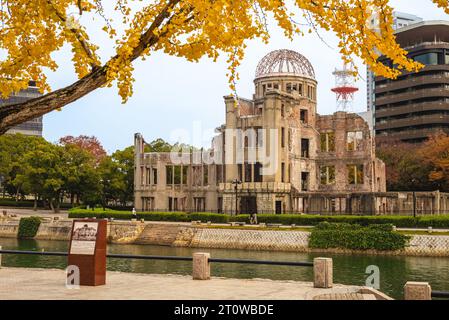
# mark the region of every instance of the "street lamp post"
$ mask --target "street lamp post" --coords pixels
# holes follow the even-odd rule
[[[235,196],[235,215],[237,215],[238,211],[238,185],[242,183],[240,180],[237,179],[233,179],[235,180],[232,180],[232,184],[234,184]]]

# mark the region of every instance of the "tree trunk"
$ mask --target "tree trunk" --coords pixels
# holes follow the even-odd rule
[[[34,200],[34,204],[33,209],[35,211],[37,211],[37,195],[35,194]]]
[[[16,191],[15,199],[17,203],[19,201],[20,187],[18,187]]]
[[[61,202],[58,200],[56,203],[56,205],[54,209],[54,213],[59,213],[60,211],[60,206]]]
[[[53,212],[55,209],[53,203],[53,199],[49,199],[48,201],[49,203],[50,208]]]

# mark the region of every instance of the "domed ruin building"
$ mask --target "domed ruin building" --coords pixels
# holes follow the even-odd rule
[[[198,152],[174,153],[144,153],[144,138],[139,134],[135,134],[135,209],[147,211],[158,210],[196,212],[202,211],[228,213],[284,213],[387,214],[398,210],[400,196],[386,193],[385,164],[376,157],[374,143],[369,126],[361,117],[353,113],[340,112],[322,116],[317,113],[317,83],[312,65],[302,54],[290,50],[276,50],[265,56],[257,66],[254,83],[255,92],[251,100],[225,96],[226,123],[218,128],[210,150]]]

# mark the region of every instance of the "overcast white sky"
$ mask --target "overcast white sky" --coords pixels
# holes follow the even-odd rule
[[[223,96],[230,93],[226,77],[226,65],[224,57],[215,63],[205,58],[199,63],[190,63],[180,58],[171,57],[162,53],[155,53],[148,60],[135,63],[135,75],[134,94],[125,105],[121,104],[116,87],[100,89],[66,107],[60,112],[52,112],[44,117],[44,138],[53,142],[66,135],[93,135],[98,137],[109,153],[133,144],[133,134],[140,131],[148,142],[159,137],[173,142],[174,132],[185,131],[194,135],[194,131],[205,132],[201,142],[192,138],[186,142],[204,146],[208,146],[213,129],[223,123],[225,118]],[[252,98],[254,73],[259,60],[270,51],[283,48],[291,49],[299,52],[308,58],[314,67],[318,83],[318,113],[327,114],[335,112],[335,96],[330,90],[334,84],[333,70],[342,64],[336,48],[336,39],[331,33],[319,32],[332,49],[313,34],[297,38],[291,43],[273,24],[270,29],[272,36],[270,45],[264,45],[259,41],[249,42],[244,61],[239,69],[240,77],[237,87],[238,94],[243,97]],[[449,17],[429,0],[392,0],[392,4],[396,10],[417,15],[427,20],[448,19]],[[76,80],[66,51],[56,55],[61,68],[56,74],[48,74],[53,90],[68,84]],[[360,89],[355,98],[354,111],[366,111],[366,84],[363,80],[356,83]],[[360,70],[363,76],[367,69],[360,64]]]

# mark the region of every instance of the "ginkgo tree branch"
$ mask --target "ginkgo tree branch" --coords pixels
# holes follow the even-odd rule
[[[0,1],[0,15],[2,27],[0,31],[0,50],[6,53],[4,59],[0,61],[0,94],[5,98],[26,88],[29,80],[34,80],[42,93],[50,91],[45,70],[56,71],[58,66],[51,55],[69,43],[73,54],[72,62],[79,80],[68,86],[23,103],[0,106],[0,135],[16,125],[67,105],[101,87],[110,86],[115,82],[124,103],[132,95],[133,71],[132,62],[140,57],[144,58],[154,51],[162,51],[169,55],[185,58],[189,61],[197,61],[206,56],[215,61],[222,54],[227,55],[229,88],[235,93],[235,82],[239,78],[236,70],[244,56],[247,41],[258,38],[266,44],[269,40],[267,22],[268,16],[283,30],[286,37],[292,40],[295,34],[304,34],[303,27],[295,22],[293,9],[300,9],[308,23],[309,32],[317,32],[318,28],[332,32],[339,40],[337,49],[345,63],[354,62],[353,57],[359,57],[377,75],[394,79],[404,70],[411,72],[418,70],[424,66],[409,58],[406,51],[396,42],[392,25],[392,8],[389,0],[293,0],[288,5],[282,0],[147,0],[138,9],[131,3],[138,0],[118,0],[110,5],[121,14],[126,28],[121,36],[116,35],[113,20],[106,16],[101,0],[66,0],[62,1],[46,0],[33,1],[25,0]],[[81,14],[85,13],[100,16],[106,24],[102,29],[115,41],[116,54],[102,65],[97,54],[99,47],[91,42],[84,26],[71,26],[67,13],[73,5]],[[367,25],[369,17],[376,11],[379,15],[380,29],[374,30]],[[429,0],[435,4],[449,13],[449,0]],[[380,55],[391,60],[398,67],[393,68],[378,61]]]
[[[56,15],[66,26],[74,35],[80,44],[84,51],[91,61],[90,65],[92,69],[99,67],[99,66],[96,62],[96,58],[93,52],[90,50],[89,45],[86,41],[83,36],[76,27],[69,27],[70,21],[68,21],[66,17],[59,12],[55,7],[52,2],[52,0],[47,0],[47,2],[54,11]],[[81,2],[80,0],[78,3],[80,14],[82,13]]]
[[[107,84],[107,71],[108,65],[118,56],[116,56],[101,67],[95,68],[87,75],[69,86],[54,91],[37,98],[21,103],[4,106],[0,107],[0,134],[4,134],[8,130],[16,125],[43,115],[49,112],[63,107],[85,96],[96,89],[101,87]],[[141,35],[139,43],[134,49],[132,54],[129,59],[133,61],[142,55],[145,50],[154,45],[163,34],[156,36],[153,31],[164,25],[164,21],[170,17],[170,10],[180,2],[180,0],[170,0],[164,8],[144,33]]]

